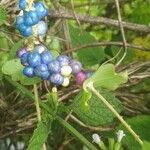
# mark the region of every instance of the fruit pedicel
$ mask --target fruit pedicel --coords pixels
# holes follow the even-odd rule
[[[17,55],[20,59],[21,64],[24,66],[23,73],[26,76],[31,78],[36,76],[41,78],[43,80],[47,80],[57,86],[61,85],[65,87],[69,85],[72,74],[75,78],[76,84],[78,85],[82,85],[84,81],[92,75],[91,71],[84,72],[82,64],[78,61],[71,58],[65,55],[60,55],[56,58],[54,58],[50,50],[47,49],[44,45],[40,44],[34,46],[32,50],[25,47],[18,50]],[[47,28],[47,23],[45,18],[48,14],[48,10],[45,5],[41,2],[36,2],[32,4],[30,9],[30,3],[26,0],[19,0],[19,6],[20,10],[21,10],[19,14],[16,18],[16,26],[22,36],[27,37],[34,35],[39,36],[43,36],[46,34],[48,27]]]

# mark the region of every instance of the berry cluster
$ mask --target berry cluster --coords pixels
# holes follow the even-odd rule
[[[59,55],[55,60],[53,57],[51,53],[47,48],[42,45],[38,45],[31,51],[27,51],[27,49],[25,48],[20,49],[17,54],[21,61],[21,64],[26,67],[24,67],[23,72],[27,77],[32,77],[37,76],[44,80],[48,80],[54,84],[57,85],[68,86],[70,81],[71,75],[72,73],[75,77],[76,82],[78,85],[82,85],[85,80],[90,76],[91,76],[92,72],[84,72],[82,69],[82,65],[79,61],[75,60],[72,59],[65,55]]]
[[[22,10],[19,16],[16,17],[16,26],[20,32],[20,34],[26,37],[31,36],[33,33],[40,36],[46,35],[45,34],[47,30],[47,23],[45,21],[41,20],[48,15],[48,10],[44,5],[42,2],[39,2],[33,3],[31,8],[29,8],[30,3],[26,0],[19,0],[19,8]]]

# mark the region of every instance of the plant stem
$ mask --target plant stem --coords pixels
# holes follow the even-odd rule
[[[86,146],[91,150],[97,150],[97,148],[91,143],[81,134],[72,126],[67,122],[58,116],[57,115],[56,119],[60,124],[74,136],[78,139]]]
[[[38,94],[37,86],[38,85],[34,84],[34,88],[35,102],[36,109],[38,121],[39,123],[41,120],[41,116],[39,103]]]
[[[133,136],[138,142],[141,146],[143,143],[143,142],[139,137],[132,129],[128,123],[121,117],[123,116],[120,116],[120,115],[113,107],[99,92],[99,91],[96,90],[92,84],[91,83],[88,87],[98,98],[102,100],[102,101],[111,111],[120,121],[126,128]]]

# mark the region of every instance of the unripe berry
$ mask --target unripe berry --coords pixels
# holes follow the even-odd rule
[[[48,15],[48,9],[46,8],[45,7],[42,2],[39,2],[35,3],[34,7],[36,10],[38,17],[41,19],[46,16]]]
[[[45,64],[49,64],[53,59],[52,55],[50,51],[46,50],[47,51],[42,52],[41,57],[43,63]]]
[[[44,36],[47,31],[47,27],[48,29],[47,24],[47,23],[43,21],[40,21],[37,25],[38,35],[42,36],[43,34]]]
[[[64,55],[61,55],[57,57],[57,59],[59,62],[61,66],[69,65],[70,58],[68,56]]]
[[[70,62],[71,69],[72,67],[72,72],[75,74],[79,73],[82,69],[82,65],[79,61],[73,60]]]
[[[22,65],[27,66],[28,64],[28,58],[29,52],[27,52],[23,54],[20,59]]]
[[[62,66],[61,71],[61,75],[65,76],[66,77],[70,75],[72,71],[72,68],[69,66]]]
[[[64,80],[63,76],[58,73],[54,74],[53,73],[50,77],[50,81],[56,85],[61,85],[62,84]]]
[[[39,53],[35,52],[30,52],[28,56],[28,62],[31,67],[35,67],[41,64],[41,57]]]
[[[60,72],[61,68],[60,63],[56,60],[54,60],[48,64],[48,69],[49,69],[51,73],[56,73]]]
[[[69,85],[69,81],[70,82],[68,77],[65,77],[63,82],[62,85],[62,86],[67,87]]]
[[[27,50],[26,48],[22,48],[18,50],[17,55],[19,58],[28,51]]]
[[[23,70],[23,74],[27,76],[28,77],[34,77],[34,69],[32,67],[28,66],[26,66]]]
[[[36,11],[28,11],[30,12],[26,12],[24,16],[24,24],[27,26],[32,26],[38,23],[39,22],[39,18]]]
[[[75,77],[76,83],[78,85],[82,85],[83,83],[86,79],[86,74],[82,71],[78,73],[77,73]]]
[[[19,0],[19,7],[22,11],[23,10],[26,8],[26,0]]]
[[[40,54],[46,50],[47,50],[45,46],[41,45],[37,45],[37,47],[36,45],[34,51],[38,52]]]

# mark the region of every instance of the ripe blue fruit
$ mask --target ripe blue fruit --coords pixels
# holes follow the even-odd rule
[[[49,79],[50,75],[49,71],[44,71],[43,73],[42,71],[40,77],[44,80],[45,80]]]
[[[17,55],[19,58],[28,51],[27,50],[26,48],[22,48],[18,50]]]
[[[16,27],[19,28],[20,28],[23,23],[24,23],[24,19],[23,16],[17,16],[16,19]]]
[[[36,11],[29,11],[25,13],[24,18],[24,24],[27,26],[32,26],[38,23],[39,22],[39,18]]]
[[[19,0],[19,7],[22,11],[23,10],[25,9],[27,4],[26,5],[26,0]]]
[[[70,58],[68,56],[64,55],[61,55],[57,57],[57,59],[59,62],[61,66],[69,65]]]
[[[27,76],[28,77],[34,77],[34,69],[32,67],[28,66],[26,66],[23,70],[23,74]]]
[[[45,35],[46,32],[48,27],[47,28],[47,23],[43,21],[40,21],[37,25],[38,30],[37,28],[38,31],[38,35],[42,35],[40,36]]]
[[[35,67],[41,64],[41,57],[39,53],[35,52],[30,52],[28,55],[28,59],[27,59],[29,64],[31,67]]]
[[[20,59],[22,65],[27,66],[28,64],[28,60],[27,62],[29,52],[27,52],[23,54]]]
[[[48,15],[48,9],[46,8],[45,7],[42,2],[39,2],[35,3],[34,7],[36,10],[38,17],[41,19],[46,16]]]
[[[48,69],[49,69],[51,73],[56,73],[60,72],[61,68],[60,63],[56,60],[51,61],[48,65]]]
[[[46,50],[48,49],[44,46],[42,45],[38,45],[36,46],[35,47],[34,51],[38,52],[40,54]]]
[[[38,72],[43,72],[48,71],[48,68],[46,64],[41,64],[35,68]]]
[[[73,60],[70,62],[71,69],[72,67],[72,72],[75,74],[79,73],[82,69],[82,65],[79,61]]]
[[[52,74],[50,77],[50,81],[56,85],[61,85],[63,83],[64,79],[64,78],[61,74],[57,73],[56,74]]]
[[[28,27],[23,24],[22,24],[19,29],[21,35],[27,37],[32,35],[32,27],[29,27],[28,25]]]
[[[50,52],[47,50],[43,52],[42,53],[41,55],[42,63],[47,64],[49,64],[52,60],[53,58],[51,52]]]

